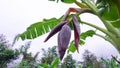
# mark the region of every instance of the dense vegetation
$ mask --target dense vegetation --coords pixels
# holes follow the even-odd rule
[[[1,43],[0,50],[1,50],[0,53],[0,66],[3,68],[78,68],[76,67],[81,68],[119,68],[120,66],[120,64],[116,63],[116,60],[114,60],[118,58],[116,56],[115,59],[113,57],[110,61],[110,59],[107,59],[101,58],[99,61],[96,57],[96,56],[87,50],[85,50],[85,52],[83,54],[83,61],[82,61],[79,59],[77,59],[77,61],[74,59],[73,59],[71,54],[68,54],[64,59],[62,63],[58,62],[60,61],[58,57],[57,48],[58,47],[54,46],[50,48],[46,49],[48,50],[42,49],[43,56],[42,57],[42,58],[37,59],[39,52],[37,52],[34,56],[30,55],[32,54],[27,52],[30,46],[30,42],[27,43],[29,44],[24,45],[19,49],[14,50],[9,47],[9,46],[13,47],[9,44],[8,46],[8,42],[5,40],[5,36],[4,35],[0,35],[0,45]],[[16,63],[12,61],[16,60],[18,59],[20,60],[20,61]],[[22,59],[19,59],[20,57],[18,56],[22,55]],[[10,65],[8,64],[13,63]]]

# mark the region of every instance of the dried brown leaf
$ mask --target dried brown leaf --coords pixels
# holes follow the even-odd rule
[[[45,40],[44,42],[45,42],[54,35],[58,32],[60,31],[63,26],[63,25],[67,23],[67,21],[63,21],[54,28],[53,29],[49,34]]]
[[[78,48],[79,45],[80,35],[80,30],[79,21],[78,23],[77,19],[75,15],[72,17],[74,29],[74,38],[75,46],[78,52],[79,52],[79,48],[78,50],[79,46]]]

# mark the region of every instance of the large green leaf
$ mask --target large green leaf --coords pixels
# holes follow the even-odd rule
[[[61,0],[62,2],[70,4],[75,2],[77,0]]]
[[[112,3],[108,5],[108,8],[107,6],[102,16],[104,18],[108,20],[114,20],[118,19],[119,15],[118,17],[118,12],[117,8],[114,3]]]
[[[97,7],[99,10],[99,12],[103,19],[104,18],[105,20],[114,21],[112,20],[117,20],[119,17],[119,12],[117,7],[115,3],[111,0],[97,0],[100,2],[97,2]]]
[[[41,22],[39,22],[35,23],[28,27],[26,31],[24,33],[20,34],[20,38],[23,40],[28,39],[33,39],[42,35],[50,31],[50,29],[54,28],[57,24],[61,21],[62,17],[58,18],[60,19],[53,18],[49,19],[45,19]]]
[[[22,40],[29,39],[33,39],[38,37],[48,32],[52,29],[59,23],[60,23],[63,17],[62,15],[61,17],[57,19],[55,18],[48,19],[44,19],[43,21],[35,23],[29,26],[26,31],[19,35],[19,36]],[[71,20],[73,15],[74,14],[72,14],[68,16],[68,20]],[[73,28],[72,21],[69,25],[72,30],[73,30]],[[80,18],[77,16],[78,22]]]
[[[68,47],[68,51],[72,52],[73,54],[76,50],[75,45],[73,40],[70,44],[69,49]]]
[[[120,21],[118,21],[119,17],[119,9],[118,8],[120,8],[120,7],[116,7],[118,6],[115,4],[116,3],[111,0],[100,0],[102,1],[97,4],[97,5],[99,9],[99,12],[102,18],[108,21],[113,21],[115,22],[110,22],[114,27],[119,28],[120,28]]]
[[[39,65],[41,66],[39,67],[45,68],[49,68],[51,66],[45,63],[43,63]]]
[[[92,37],[95,33],[96,32],[92,30],[88,30],[88,31],[81,33],[80,38],[80,39],[85,40],[86,40],[87,37]]]
[[[85,43],[86,42],[82,39],[80,39],[79,43],[80,45],[84,45]]]
[[[111,22],[114,27],[120,28],[120,19],[118,19],[116,20]]]
[[[57,56],[54,60],[53,62],[52,60],[51,67],[49,68],[56,68],[59,62],[59,58]]]

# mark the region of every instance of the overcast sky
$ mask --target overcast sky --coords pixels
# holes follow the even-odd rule
[[[25,31],[27,27],[36,22],[41,21],[42,21],[43,18],[47,18],[48,19],[54,17],[58,18],[66,12],[69,7],[78,7],[74,4],[70,4],[59,3],[51,2],[47,0],[0,0],[0,34],[2,34],[6,35],[7,39],[10,40],[11,43],[12,41],[15,36],[16,35]],[[118,53],[115,48],[114,49],[112,45],[111,47],[111,44],[104,40],[98,37],[94,36],[93,38],[88,38],[85,45],[80,47],[80,54],[76,53],[75,54],[76,57],[74,58],[78,58],[84,51],[84,49],[87,49],[92,52],[97,56],[100,57],[104,57],[108,58],[112,55],[110,54],[117,55]],[[48,47],[52,45],[57,45],[57,40],[56,36],[51,38],[47,43],[43,43],[44,39],[47,35],[44,36],[40,37],[39,37],[33,40],[32,39],[32,44],[30,49],[33,53],[41,50],[40,49],[42,46],[43,48]],[[84,14],[82,15],[81,16],[82,20],[87,21],[88,21],[97,25],[100,26],[104,27],[100,20],[95,16],[90,14]],[[89,29],[93,29],[89,27],[84,25],[81,25],[81,31],[83,32]],[[19,44],[24,42],[25,41],[20,41]],[[18,44],[17,46],[19,46]]]

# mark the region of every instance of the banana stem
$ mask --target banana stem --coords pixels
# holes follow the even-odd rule
[[[115,42],[111,40],[111,39],[101,35],[96,33],[95,35],[100,37],[114,45],[117,45],[114,43]]]
[[[89,8],[87,6],[77,1],[74,3],[81,8]]]
[[[117,38],[116,35],[113,34],[105,29],[104,29],[93,24],[81,21],[81,23],[85,24],[94,28],[95,28],[100,31],[106,34],[107,36],[108,34],[108,36],[112,41],[109,40],[109,42],[113,44],[120,53],[120,38]]]
[[[109,21],[106,21],[99,16],[99,17],[102,21],[104,25],[105,25],[109,32],[110,32],[116,35],[116,37],[120,37],[120,32],[118,32],[118,28],[117,30]]]
[[[104,33],[108,35],[109,36],[113,35],[105,29],[97,26],[93,24],[81,21],[81,23],[88,25],[97,29],[98,30],[99,30]]]

